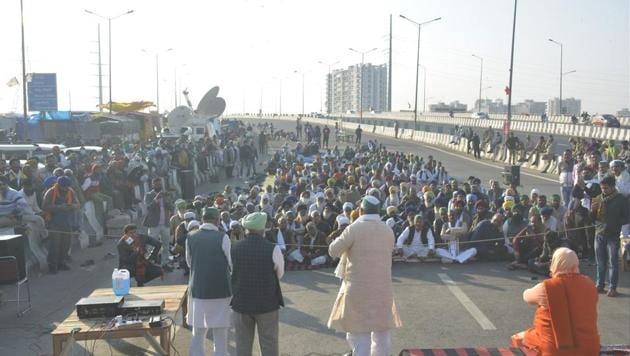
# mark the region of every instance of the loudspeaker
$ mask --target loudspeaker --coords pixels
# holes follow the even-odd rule
[[[520,186],[520,166],[515,165],[513,166],[505,166],[504,169],[504,173],[502,174],[504,181],[502,182],[506,185],[508,185],[513,184],[517,186]]]
[[[190,200],[194,199],[195,193],[195,188],[194,175],[192,170],[180,170],[180,183],[182,191],[182,198],[186,200]]]
[[[15,257],[17,261],[18,275],[19,279],[23,279],[26,275],[25,245],[25,241],[23,235],[0,235],[0,257],[11,256]],[[0,270],[0,284],[5,283],[11,283],[15,282],[15,276],[3,275]]]

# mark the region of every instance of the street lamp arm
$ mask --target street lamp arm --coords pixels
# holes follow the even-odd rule
[[[113,20],[128,14],[130,14],[134,12],[134,10],[129,10],[125,12],[116,16],[112,17],[111,20]]]
[[[109,18],[96,13],[90,10],[84,9],[84,13],[85,12],[87,13],[95,16],[105,20],[109,20]]]

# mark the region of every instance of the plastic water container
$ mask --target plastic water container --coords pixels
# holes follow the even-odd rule
[[[130,285],[130,274],[128,270],[124,269],[114,269],[112,276],[112,287],[114,292],[116,296],[124,296],[129,293]]]

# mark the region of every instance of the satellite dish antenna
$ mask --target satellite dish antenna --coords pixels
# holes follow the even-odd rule
[[[220,97],[217,97],[219,91],[219,87],[215,86],[206,93],[200,101],[197,107],[196,112],[201,115],[210,117],[211,118],[215,118],[219,116],[224,112],[226,107],[226,103],[224,99]]]
[[[186,106],[178,106],[171,111],[167,116],[167,119],[169,126],[175,126],[180,125],[192,119],[193,114],[191,109]]]

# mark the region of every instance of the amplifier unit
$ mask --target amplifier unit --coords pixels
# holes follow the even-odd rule
[[[77,315],[80,319],[87,318],[93,318],[114,317],[119,314],[119,309],[123,303],[124,297],[120,296],[107,296],[103,297],[93,297],[81,298],[76,304]]]
[[[120,314],[124,316],[136,315],[139,316],[150,316],[159,315],[163,312],[165,303],[164,300],[128,300],[123,303],[120,307]]]

